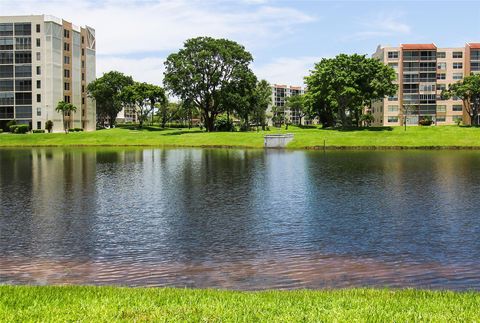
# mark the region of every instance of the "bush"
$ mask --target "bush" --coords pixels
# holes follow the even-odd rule
[[[10,130],[13,132],[17,134],[24,134],[28,132],[29,130],[29,126],[25,124],[20,124],[22,125],[15,125],[10,127]],[[12,130],[13,127],[13,131]]]
[[[6,126],[8,131],[13,132],[13,129],[12,131],[11,127],[16,125],[16,120],[12,120],[8,122],[7,122]]]
[[[433,124],[433,122],[432,118],[427,116],[427,117],[422,118],[424,119],[419,120],[419,124],[423,126],[429,126]]]
[[[50,133],[52,132],[53,126],[53,122],[51,120],[47,120],[49,121],[46,121],[45,125],[45,129]]]
[[[81,128],[74,128],[74,131],[77,132],[81,132],[84,130]]]
[[[75,132],[75,128],[70,128],[69,127],[68,132]]]
[[[214,127],[216,131],[223,131],[227,132],[228,131],[234,131],[235,129],[235,127],[231,119],[229,120],[228,120],[226,115],[221,115],[219,116],[218,116],[215,122]]]
[[[31,133],[45,133],[45,130],[41,129],[36,129],[31,131],[33,132]]]

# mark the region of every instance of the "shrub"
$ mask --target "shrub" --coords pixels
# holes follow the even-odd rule
[[[52,132],[53,126],[53,122],[51,120],[47,120],[49,121],[46,121],[45,125],[45,129],[50,133]]]
[[[9,130],[10,132],[14,132],[13,131],[11,128],[11,127],[16,125],[16,120],[12,120],[8,122],[7,122],[6,126],[8,131]]]
[[[75,130],[75,128],[70,128],[69,127],[68,132],[74,132]]]
[[[11,129],[14,128],[13,132],[17,134],[24,134],[28,132],[29,130],[29,126],[25,124],[20,124],[22,125],[16,125],[11,127]]]
[[[429,126],[433,124],[433,121],[431,117],[426,116],[426,117],[422,118],[424,119],[419,120],[419,124],[423,126]]]
[[[235,129],[234,125],[231,119],[229,120],[228,120],[226,115],[222,115],[218,116],[215,122],[214,127],[216,131],[234,131]]]
[[[77,132],[81,132],[84,130],[81,128],[74,128],[74,131]]]
[[[45,133],[45,130],[41,129],[36,129],[31,131],[33,132],[31,133]]]

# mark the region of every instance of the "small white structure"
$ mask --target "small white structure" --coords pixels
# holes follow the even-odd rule
[[[290,134],[279,134],[265,135],[264,138],[264,147],[267,148],[284,148],[289,142],[293,140],[293,134],[289,133]]]

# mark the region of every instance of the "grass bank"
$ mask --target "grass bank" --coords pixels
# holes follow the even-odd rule
[[[271,321],[293,322],[302,321],[433,321],[441,322],[464,321],[478,321],[480,317],[480,293],[470,292],[461,293],[441,291],[353,289],[317,291],[281,291],[245,292],[181,289],[96,287],[73,286],[54,287],[0,286],[0,321],[160,321]]]
[[[16,134],[0,134],[0,146],[4,147],[21,146],[27,147],[36,146],[147,146],[170,147],[234,147],[263,148],[263,135],[288,132],[294,134],[294,139],[287,148],[299,149],[330,148],[377,148],[381,149],[396,148],[469,148],[480,149],[480,128],[476,128],[452,126],[440,126],[438,127],[409,127],[406,132],[402,127],[367,128],[352,130],[346,130],[304,129],[291,126],[288,130],[272,128],[271,131],[249,132],[228,132],[206,133],[197,129],[162,129],[151,127],[141,130],[122,128],[81,133],[31,134],[20,135]]]

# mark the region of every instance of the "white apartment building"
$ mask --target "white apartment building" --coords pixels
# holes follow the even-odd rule
[[[299,86],[291,86],[275,84],[271,86],[272,90],[272,106],[275,106],[281,109],[283,113],[290,118],[292,124],[299,125],[300,123],[300,117],[297,111],[291,110],[285,107],[287,98],[291,96],[299,95],[304,94],[304,89]],[[312,123],[305,118],[302,119],[302,124]],[[267,112],[272,112],[271,106]]]
[[[418,125],[423,118],[431,118],[435,125],[450,125],[461,121],[467,125],[471,120],[463,106],[463,102],[458,98],[443,100],[440,93],[451,84],[462,80],[464,76],[474,73],[480,73],[480,43],[467,43],[465,47],[455,48],[439,48],[433,44],[403,44],[399,47],[379,46],[373,56],[391,67],[396,71],[398,88],[397,94],[374,104],[371,111],[375,119],[374,126],[397,126],[405,124],[410,125]]]
[[[96,50],[95,31],[92,27],[79,27],[67,21],[49,15],[32,15],[30,16],[0,16],[0,128],[6,129],[6,123],[11,120],[16,120],[18,124],[28,124],[33,129],[45,129],[45,124],[48,119],[54,123],[53,131],[63,131],[62,115],[54,111],[59,101],[65,101],[71,103],[78,108],[75,112],[65,118],[70,128],[82,128],[87,131],[96,129],[96,110],[95,103],[87,95],[87,85],[95,79],[96,67]]]

